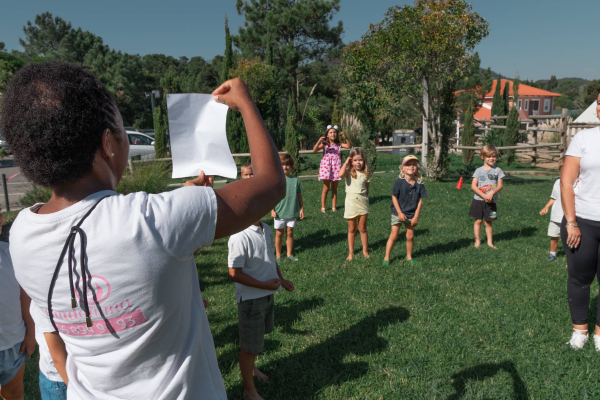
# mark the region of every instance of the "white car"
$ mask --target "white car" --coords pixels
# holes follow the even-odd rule
[[[156,151],[154,145],[154,139],[151,137],[142,133],[129,131],[128,130],[127,134],[129,138],[130,147],[129,152],[129,158],[140,155],[142,160],[148,160],[156,158]]]

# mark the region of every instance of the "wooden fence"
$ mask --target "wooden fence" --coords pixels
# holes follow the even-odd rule
[[[526,119],[519,119],[520,124],[527,123],[527,128],[518,131],[521,133],[533,132],[533,144],[524,144],[516,146],[510,146],[496,147],[500,150],[516,150],[520,152],[525,151],[529,153],[521,154],[532,158],[532,166],[536,166],[538,158],[547,159],[555,159],[553,155],[537,153],[539,148],[556,148],[560,149],[560,156],[564,156],[567,148],[568,109],[563,109],[561,115],[531,115]],[[498,121],[507,120],[508,116],[493,116],[489,119],[479,120],[486,125],[480,130],[488,131],[494,129],[506,129],[505,125],[498,125]],[[560,133],[561,137],[561,141],[557,143],[538,143],[538,132],[553,132]],[[549,128],[539,127],[538,122],[542,120],[551,120],[553,119],[561,119],[560,128]],[[478,146],[455,146],[454,149],[477,150],[483,148]],[[532,150],[530,155],[528,150]],[[532,124],[531,128],[529,124]]]

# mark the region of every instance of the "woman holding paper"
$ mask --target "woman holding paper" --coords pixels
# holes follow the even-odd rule
[[[329,125],[327,127],[326,136],[321,137],[314,147],[313,152],[323,151],[323,157],[320,166],[318,179],[323,182],[323,188],[321,200],[322,205],[321,212],[325,214],[326,208],[326,201],[328,193],[331,187],[332,197],[332,212],[336,211],[337,192],[338,184],[341,179],[339,176],[339,171],[341,167],[341,158],[340,153],[342,148],[350,149],[352,146],[349,140],[342,131],[340,135],[345,139],[346,143],[341,143],[338,136],[338,125],[333,126]]]
[[[114,192],[127,164],[129,143],[114,98],[97,78],[80,66],[58,62],[27,65],[15,74],[4,96],[0,126],[23,172],[33,183],[52,188],[51,200],[21,211],[12,227],[10,249],[17,279],[40,311],[36,318],[45,337],[57,368],[68,383],[68,399],[120,399],[124,398],[185,399],[197,398],[199,392],[207,399],[227,399],[199,287],[193,251],[208,246],[216,239],[241,231],[271,210],[285,196],[285,180],[277,152],[245,84],[239,78],[225,82],[213,92],[216,100],[241,113],[245,123],[256,179],[236,181],[213,191],[212,178],[201,173],[178,190],[157,195],[140,192],[124,196]]]

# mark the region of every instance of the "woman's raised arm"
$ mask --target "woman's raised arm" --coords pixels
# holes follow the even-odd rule
[[[286,182],[277,150],[252,99],[246,84],[241,79],[237,78],[225,82],[213,92],[216,100],[226,104],[231,108],[241,112],[247,133],[254,175],[253,179],[238,180],[215,190],[217,199],[218,211],[215,239],[231,235],[245,229],[268,213],[285,196]]]

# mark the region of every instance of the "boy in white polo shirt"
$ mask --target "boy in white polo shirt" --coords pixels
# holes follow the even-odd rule
[[[275,260],[272,232],[268,226],[259,221],[243,231],[231,236],[228,243],[229,249],[228,262],[230,279],[235,282],[236,290],[236,299],[238,303],[238,319],[241,349],[239,359],[240,368],[244,388],[243,399],[259,400],[263,398],[257,393],[253,379],[254,375],[265,382],[270,378],[255,367],[255,360],[256,354],[262,352],[264,345],[264,335],[274,331],[274,293],[280,291],[282,286],[288,291],[294,291],[293,283],[284,279]],[[244,179],[251,178],[252,174],[242,174]]]

